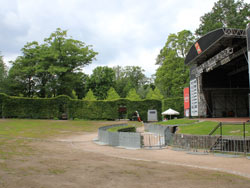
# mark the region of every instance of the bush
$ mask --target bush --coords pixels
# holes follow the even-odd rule
[[[87,119],[94,120],[99,119],[114,120],[119,118],[119,107],[123,106],[127,109],[126,113],[126,117],[131,119],[135,111],[138,111],[143,121],[147,121],[147,114],[148,110],[152,109],[156,109],[158,112],[158,119],[162,118],[161,117],[161,110],[162,108],[161,101],[157,100],[149,100],[131,101],[127,99],[120,99],[108,101],[106,100],[93,101],[72,99],[69,97],[64,95],[53,98],[35,98],[13,97],[8,96],[4,94],[0,94],[0,113],[1,117],[10,118],[21,118],[44,119],[52,119],[56,118],[61,119],[63,114],[67,114],[67,119]]]

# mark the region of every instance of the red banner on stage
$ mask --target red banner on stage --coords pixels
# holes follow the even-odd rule
[[[195,45],[196,50],[199,55],[202,51],[198,42],[196,42]]]
[[[190,108],[189,95],[189,87],[185,88],[184,89],[184,109],[189,109]]]

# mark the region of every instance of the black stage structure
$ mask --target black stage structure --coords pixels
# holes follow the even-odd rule
[[[185,62],[186,65],[190,66],[190,101],[191,111],[190,115],[193,117],[249,117],[249,75],[247,45],[247,30],[225,28],[221,28],[213,31],[207,34],[196,41],[190,49],[186,57]]]

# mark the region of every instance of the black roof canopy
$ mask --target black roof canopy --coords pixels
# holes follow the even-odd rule
[[[199,39],[193,44],[188,53],[185,59],[185,64],[197,64],[199,65],[211,58],[220,52],[228,47],[238,47],[242,48],[246,47],[246,30],[236,29],[225,28],[221,28],[210,32]]]

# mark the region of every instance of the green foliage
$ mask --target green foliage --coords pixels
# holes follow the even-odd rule
[[[136,127],[134,126],[129,125],[127,126],[121,126],[109,128],[108,131],[113,132],[136,132]]]
[[[145,121],[147,120],[147,111],[150,109],[157,109],[160,120],[162,106],[161,101],[157,100],[151,100],[131,101],[127,99],[121,99],[109,101],[103,100],[98,101],[84,100],[74,100],[67,96],[60,96],[53,98],[35,98],[13,97],[8,96],[4,94],[0,94],[0,113],[1,117],[10,118],[22,118],[45,119],[52,119],[56,118],[60,119],[62,118],[62,114],[66,113],[69,119],[104,119],[113,120],[119,118],[119,114],[118,110],[120,106],[125,106],[127,109],[127,117],[131,119],[135,111],[139,112],[142,120]]]
[[[126,98],[130,100],[135,100],[136,101],[137,100],[141,100],[140,96],[138,95],[135,89],[136,88],[132,88],[129,92]]]
[[[77,96],[75,90],[72,90],[71,98],[73,99],[77,99]]]
[[[51,34],[49,38],[44,39],[44,43],[40,44],[36,41],[28,43],[22,48],[22,56],[18,57],[12,64],[12,68],[10,70],[8,79],[10,84],[9,87],[9,94],[17,96],[21,93],[23,96],[32,97],[37,96],[42,98],[56,96],[64,94],[70,96],[75,89],[77,95],[82,95],[82,91],[80,89],[84,90],[84,86],[83,81],[86,77],[83,73],[79,72],[83,67],[89,64],[94,60],[97,53],[92,50],[90,46],[85,45],[83,42],[67,37],[67,32],[60,29],[58,29],[53,33]]]
[[[162,95],[160,90],[159,90],[157,86],[154,90],[152,97],[152,99],[163,100],[164,96]]]
[[[170,108],[175,110],[179,112],[181,114],[177,117],[183,117],[184,115],[184,98],[182,97],[178,97],[180,98],[171,98],[165,99],[161,102],[163,102],[162,107],[163,107],[162,111],[165,111],[169,109]]]
[[[119,95],[120,96],[123,98],[125,98],[130,90],[134,87],[137,91],[143,87],[147,81],[147,79],[143,72],[145,71],[140,67],[138,66],[125,66],[127,67],[115,66],[117,67],[113,67],[113,69],[115,73],[115,88]]]
[[[153,93],[153,92],[152,88],[149,88],[149,90],[146,96],[146,99],[152,99]]]
[[[90,89],[87,93],[84,99],[85,100],[93,101],[97,100],[92,90]]]
[[[113,69],[106,66],[103,67],[99,66],[100,67],[96,67],[93,71],[93,73],[87,83],[87,88],[92,89],[92,90],[99,101],[100,100],[106,99],[108,90],[112,87],[114,87],[115,83],[114,81],[115,75]]]
[[[107,100],[115,100],[120,98],[120,97],[113,87],[112,87],[108,90],[107,95],[106,101]]]
[[[153,109],[157,110],[158,117],[159,121],[161,119],[161,115],[162,103],[160,100],[150,99],[144,99],[146,100],[134,101],[129,100],[129,102],[127,104],[127,110],[128,118],[131,118],[134,114],[135,111],[138,111],[142,121],[147,121],[147,116],[148,110],[152,110]]]
[[[201,23],[199,27],[196,31],[196,35],[200,36],[204,35],[213,30],[224,27],[232,28],[245,29],[250,17],[250,4],[248,3],[244,3],[243,0],[219,0],[219,1],[215,3],[211,11],[203,15],[200,19]]]
[[[150,99],[163,100],[164,96],[163,96],[158,88],[156,88],[153,90],[150,88],[146,96],[146,99]]]
[[[6,84],[7,72],[7,68],[3,60],[3,58],[4,57],[0,56],[0,92],[4,92],[5,90]]]
[[[194,36],[190,31],[184,30],[176,34],[170,34],[165,45],[161,51],[157,58],[156,64],[160,65],[156,72],[156,86],[158,87],[165,98],[174,97],[179,97],[183,96],[183,88],[189,85],[189,68],[184,65],[184,60],[187,53],[194,41]]]

